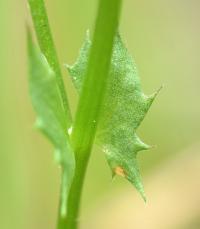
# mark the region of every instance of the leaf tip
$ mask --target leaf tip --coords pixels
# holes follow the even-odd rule
[[[162,84],[153,94],[147,97],[147,101],[151,103],[150,104],[152,103],[161,90],[162,90],[163,86]]]
[[[135,182],[134,181],[134,185],[137,190],[140,194],[144,202],[146,203],[147,200],[143,185],[141,181],[137,181],[137,183]]]
[[[141,193],[140,193],[144,202],[147,203],[147,198],[145,192]]]

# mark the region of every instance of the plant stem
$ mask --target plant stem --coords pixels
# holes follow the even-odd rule
[[[77,110],[71,138],[76,161],[75,174],[68,199],[68,203],[67,207],[68,211],[65,218],[60,217],[58,221],[58,229],[77,229],[78,225],[79,208],[84,178],[93,143],[98,122],[98,119],[106,88],[111,59],[114,36],[117,32],[120,14],[121,4],[121,0],[100,0],[99,5],[98,12],[91,51],[86,75]]]
[[[65,110],[68,126],[68,128],[72,125],[72,120],[67,97],[65,90],[64,83],[62,77],[61,71],[56,51],[51,33],[50,29],[47,15],[44,2],[43,0],[28,0],[32,17],[37,37],[40,47],[41,51],[45,56],[48,62],[52,68],[55,73],[57,78],[57,82],[60,92],[63,104],[63,109]]]

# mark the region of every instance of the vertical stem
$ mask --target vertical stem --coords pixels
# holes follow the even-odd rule
[[[68,119],[68,127],[72,126],[71,125],[72,120],[70,112],[69,106],[62,76],[56,51],[49,25],[48,18],[43,0],[28,0],[31,13],[36,33],[40,48],[42,52],[45,56],[48,62],[52,68],[56,75],[57,79],[57,83],[59,88],[63,103],[63,109],[65,110],[67,121]]]
[[[82,188],[86,170],[92,147],[96,131],[101,105],[104,97],[107,81],[111,59],[114,37],[118,28],[121,5],[121,0],[100,0],[99,3],[98,12],[92,45],[87,71],[79,101],[72,133],[72,144],[75,154],[76,162],[75,175],[68,199],[68,203],[67,207],[68,211],[65,218],[60,217],[58,221],[58,229],[77,229],[78,227],[79,208],[80,204]]]

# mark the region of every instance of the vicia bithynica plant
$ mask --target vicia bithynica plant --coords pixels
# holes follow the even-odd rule
[[[58,216],[57,229],[77,229],[78,225],[77,219],[79,212],[80,200],[85,173],[94,141],[101,146],[112,172],[112,176],[119,175],[130,181],[140,193],[145,201],[146,199],[140,176],[136,158],[139,151],[148,149],[150,147],[142,142],[136,134],[136,130],[145,116],[155,97],[157,92],[150,96],[146,96],[142,91],[140,81],[135,64],[131,56],[127,50],[119,34],[119,23],[122,0],[99,0],[98,11],[93,36],[91,40],[88,31],[77,60],[73,66],[65,65],[79,95],[79,100],[75,116],[72,121],[70,109],[57,56],[51,33],[43,0],[28,0],[39,48],[34,44],[30,30],[30,28],[27,28],[29,68],[29,77],[30,93],[34,109],[37,115],[37,126],[49,139],[55,147],[55,157],[61,167],[62,171],[59,211]]]

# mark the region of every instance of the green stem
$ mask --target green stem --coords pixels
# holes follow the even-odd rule
[[[70,127],[72,122],[72,120],[68,102],[63,80],[56,51],[51,33],[50,29],[47,15],[45,7],[44,2],[43,0],[28,0],[32,17],[37,37],[39,45],[42,52],[45,56],[48,62],[54,71],[56,75],[57,79],[57,83],[59,88],[63,103],[63,110],[64,108],[66,114],[66,118],[68,121],[68,127]]]
[[[68,199],[68,203],[67,207],[68,211],[65,218],[60,217],[58,221],[58,229],[77,229],[78,225],[79,209],[84,178],[93,143],[96,131],[101,105],[104,97],[108,76],[111,59],[113,43],[114,37],[118,28],[121,5],[121,0],[100,0],[99,3],[98,13],[96,23],[92,45],[87,71],[77,110],[71,138],[73,149],[75,153],[76,163],[75,175]]]

